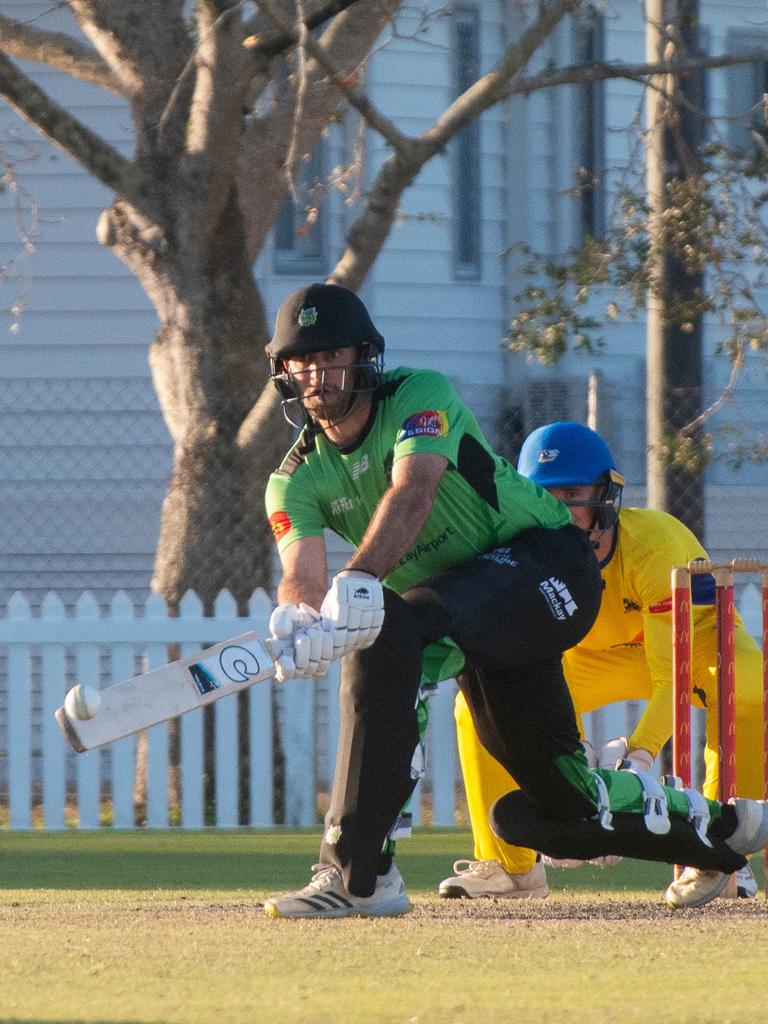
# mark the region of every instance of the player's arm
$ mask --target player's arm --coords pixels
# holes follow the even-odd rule
[[[380,579],[388,574],[413,545],[431,510],[439,483],[448,465],[448,458],[438,454],[419,452],[402,456],[394,462],[391,485],[381,498],[358,548],[343,570],[334,577],[320,609],[324,627],[333,635],[333,656],[338,657],[355,650],[370,646],[377,638],[384,622],[384,594]]]
[[[431,510],[439,484],[449,464],[447,458],[436,454],[421,452],[401,457],[393,465],[391,485],[381,498],[367,530],[358,548],[347,564],[347,568],[364,570],[379,578],[386,576],[400,560],[413,546]]]
[[[630,738],[630,745],[646,748],[655,756],[671,734],[672,722],[672,708],[671,615],[667,611],[644,614],[644,650],[651,678],[652,687],[647,704]]]
[[[327,556],[324,536],[308,536],[298,538],[283,549],[280,556],[282,572],[282,577],[278,587],[278,603],[283,604],[293,604],[298,606],[303,602],[315,609],[319,609],[327,590],[328,583]]]
[[[276,661],[278,680],[285,681],[298,676],[309,678],[324,675],[334,657],[332,635],[324,629],[319,611],[327,586],[327,558],[324,536],[311,535],[297,538],[283,547],[281,554],[282,577],[278,587],[278,604],[270,617],[270,629],[278,654]]]

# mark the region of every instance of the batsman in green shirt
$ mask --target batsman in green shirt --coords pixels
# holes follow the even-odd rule
[[[406,912],[410,901],[385,841],[415,785],[414,754],[419,745],[418,697],[421,683],[457,675],[481,741],[521,787],[498,800],[491,812],[492,826],[503,839],[559,857],[590,857],[614,853],[732,872],[768,839],[768,812],[760,801],[739,800],[731,807],[661,783],[646,773],[587,768],[570,696],[561,670],[561,654],[587,634],[598,612],[601,592],[599,567],[587,534],[572,523],[568,509],[494,453],[447,378],[436,372],[404,368],[383,372],[384,341],[357,295],[336,285],[313,284],[288,296],[281,306],[267,353],[287,418],[300,429],[300,436],[267,484],[267,512],[280,552],[282,575],[270,627],[279,648],[278,679],[320,677],[333,660],[341,658],[340,731],[332,793],[318,865],[304,890],[268,900],[264,909],[273,917],[381,916]],[[356,549],[344,569],[329,582],[324,530],[334,531]]]

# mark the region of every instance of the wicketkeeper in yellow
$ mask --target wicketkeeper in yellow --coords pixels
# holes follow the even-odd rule
[[[648,702],[631,736],[609,740],[599,752],[583,741],[590,765],[613,768],[620,759],[626,766],[648,772],[671,731],[672,702],[670,569],[708,555],[689,529],[668,513],[651,509],[619,508],[624,481],[603,438],[580,423],[556,422],[537,429],[524,441],[517,469],[569,505],[574,522],[591,533],[601,567],[604,591],[599,616],[585,638],[564,654],[564,671],[578,716],[617,701],[644,700]],[[488,813],[495,800],[515,787],[514,781],[479,743],[463,694],[458,693],[455,710],[460,756],[473,834],[475,861],[456,861],[454,875],[440,883],[442,896],[545,897],[548,893],[545,866],[533,851],[510,845],[492,833]],[[756,798],[762,795],[762,655],[737,614],[735,635],[736,665],[737,792]],[[714,582],[711,576],[694,575],[692,703],[707,710],[704,796],[717,798],[718,780]],[[689,867],[664,895],[672,906],[693,906],[723,878],[719,873]],[[748,866],[737,873],[738,895],[754,897],[758,886]],[[554,862],[556,866],[573,866],[579,862]]]

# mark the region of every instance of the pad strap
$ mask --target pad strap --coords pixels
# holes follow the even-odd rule
[[[693,826],[701,841],[710,848],[712,844],[707,834],[710,817],[709,805],[701,793],[693,789],[684,789],[683,793],[688,804],[688,814],[687,819]]]
[[[612,818],[612,814],[610,808],[610,801],[606,784],[602,777],[597,772],[597,770],[592,770],[592,774],[595,781],[597,790],[598,806],[596,817],[601,827],[606,830],[613,831]]]
[[[648,830],[657,835],[666,835],[671,829],[666,795],[658,778],[649,773],[629,767],[623,767],[619,770],[630,772],[636,776],[641,784],[643,792],[643,814],[645,824]],[[622,765],[629,765],[631,762],[622,762]]]

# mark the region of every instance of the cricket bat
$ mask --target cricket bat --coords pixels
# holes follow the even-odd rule
[[[279,654],[278,641],[259,639],[254,632],[249,632],[123,682],[109,686],[100,691],[101,705],[93,717],[85,719],[73,718],[62,705],[56,712],[56,718],[69,743],[79,753],[102,746],[183,714],[275,676],[276,669],[274,660]]]

